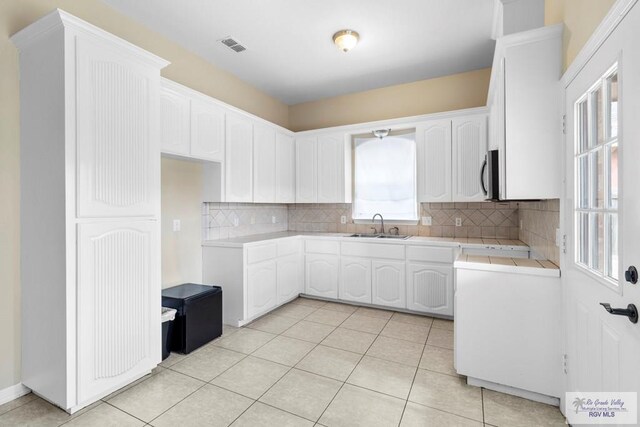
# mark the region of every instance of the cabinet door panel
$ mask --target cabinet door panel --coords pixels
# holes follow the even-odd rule
[[[409,263],[407,266],[407,308],[411,310],[448,315],[453,315],[453,269],[450,267],[428,264],[416,263]]]
[[[225,166],[226,172],[226,202],[244,202],[248,203],[253,201],[253,183],[252,179],[253,173],[252,166],[253,136],[253,125],[249,119],[228,113],[226,121],[226,162]]]
[[[159,232],[157,221],[118,221],[116,222],[82,224],[78,226],[78,272],[77,293],[78,309],[77,313],[78,337],[78,401],[82,402],[153,368],[161,360],[160,312],[159,308],[160,290]]]
[[[297,254],[281,257],[277,261],[277,303],[281,304],[293,298],[299,294],[302,280],[301,270],[301,256]]]
[[[188,97],[166,86],[162,86],[160,98],[161,99],[160,120],[161,132],[160,136],[161,144],[161,152],[166,153],[189,156],[190,152],[190,102]]]
[[[339,293],[339,298],[343,300],[353,301],[367,303],[371,303],[371,262],[369,259],[341,257],[341,271]]]
[[[77,212],[79,217],[102,217],[153,216],[158,214],[159,204],[159,175],[158,108],[160,82],[159,74],[139,65],[126,54],[117,51],[103,42],[79,38],[77,44],[77,182],[78,197]]]
[[[317,203],[317,137],[310,137],[308,138],[296,138],[296,203]]]
[[[487,150],[486,132],[486,115],[463,118],[457,118],[452,121],[453,133],[453,155],[454,163],[453,178],[454,186],[453,201],[483,201],[485,197],[480,180],[481,172]]]
[[[220,107],[212,103],[208,103],[199,99],[191,99],[191,142],[190,153],[192,157],[219,162],[224,162],[225,158],[225,111]]]
[[[417,163],[418,197],[419,202],[451,202],[451,182],[452,178],[451,171],[451,120],[440,120],[422,124],[417,127]]]
[[[254,126],[253,156],[253,170],[254,174],[253,181],[253,201],[257,203],[271,203],[275,202],[276,179],[276,136],[274,130],[261,126]]]
[[[306,255],[305,272],[305,288],[307,294],[312,295],[336,299],[338,295],[339,269],[339,256],[311,254],[313,255]]]
[[[295,148],[295,143],[293,137],[278,132],[276,135],[276,193],[275,197],[277,203],[295,203],[295,193],[296,189],[295,180],[296,169]]]
[[[405,262],[379,261],[372,261],[372,300],[373,304],[381,305],[399,308],[406,308],[405,266]]]
[[[247,315],[249,318],[254,317],[266,312],[277,305],[276,261],[269,261],[259,264],[253,265],[248,267],[247,282]]]
[[[318,203],[344,203],[344,184],[345,180],[344,173],[344,139],[343,135],[318,136],[317,161],[317,199]]]

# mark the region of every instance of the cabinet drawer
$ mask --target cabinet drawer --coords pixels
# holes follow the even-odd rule
[[[283,240],[277,242],[277,256],[279,257],[294,254],[298,254],[300,246],[300,241],[296,238],[290,238]]]
[[[339,254],[339,242],[331,240],[305,240],[305,250],[307,253],[330,254]]]
[[[263,244],[265,245],[254,246],[247,248],[247,264],[252,264],[271,259],[275,258],[277,254],[277,250],[276,243]]]
[[[341,255],[364,257],[380,258],[404,260],[405,256],[405,249],[404,245],[352,242],[343,242],[341,246]]]
[[[407,246],[407,260],[446,263],[452,263],[454,260],[454,248],[450,248],[426,246]]]

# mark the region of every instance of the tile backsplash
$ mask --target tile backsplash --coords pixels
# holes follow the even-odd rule
[[[522,229],[520,230],[519,239],[530,246],[537,255],[545,258],[559,265],[559,248],[555,245],[556,231],[559,227],[560,219],[559,199],[553,199],[534,202],[520,202],[520,219],[522,222]]]
[[[207,240],[213,240],[240,237],[247,235],[286,231],[288,227],[288,205],[276,204],[229,203],[228,203],[203,203],[203,237]]]

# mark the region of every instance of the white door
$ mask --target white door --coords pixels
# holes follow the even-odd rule
[[[417,170],[418,202],[448,202],[452,201],[451,184],[452,179],[451,166],[452,162],[451,139],[451,120],[436,120],[419,125],[416,130],[417,146]]]
[[[129,54],[116,50],[105,42],[87,38],[77,38],[77,163],[78,217],[102,217],[153,216],[158,214],[160,177],[160,160],[157,122],[159,117],[158,111],[160,84],[158,70],[142,66]]]
[[[317,137],[304,137],[302,138],[296,138],[296,203],[317,203]]]
[[[252,178],[253,170],[252,164],[253,152],[253,125],[249,119],[232,114],[227,114],[226,123],[226,162],[225,166],[226,178],[226,202],[240,202],[249,203],[253,201],[253,182]]]
[[[317,203],[344,203],[344,187],[345,183],[344,170],[344,153],[345,147],[343,135],[326,135],[318,137],[317,160]]]
[[[452,119],[453,172],[453,202],[483,201],[485,197],[481,184],[481,173],[487,150],[487,130],[486,123],[488,118],[484,115]]]
[[[220,107],[211,102],[207,102],[199,99],[191,99],[191,144],[190,153],[192,157],[218,162],[224,162],[225,158],[225,111]]]
[[[175,154],[185,156],[189,156],[190,152],[190,101],[188,97],[169,87],[163,83],[161,90],[161,96],[160,123],[161,131],[160,135],[161,147],[161,152],[166,153]]]
[[[372,299],[371,292],[371,260],[359,258],[341,257],[341,270],[338,297],[343,300],[353,301],[365,303],[371,303]]]
[[[305,289],[307,294],[312,295],[336,299],[338,296],[339,268],[339,257],[332,255],[311,254],[306,255],[305,266]]]
[[[453,315],[453,270],[451,267],[432,264],[420,263],[407,263],[407,309],[445,315]]]
[[[277,305],[277,281],[276,262],[272,260],[256,264],[248,267],[247,278],[247,317],[251,318],[266,312]]]
[[[295,163],[295,142],[293,137],[280,133],[276,133],[276,145],[275,149],[276,155],[276,193],[275,197],[277,203],[295,203],[295,190],[296,192],[295,179],[296,170]]]
[[[257,203],[275,203],[276,177],[276,135],[274,130],[263,126],[254,126],[253,154],[253,170],[254,174],[253,181],[253,201]]]
[[[608,303],[613,308],[626,308],[630,303],[640,307],[640,285],[625,280],[625,271],[632,266],[640,267],[640,192],[638,166],[640,155],[640,51],[636,43],[640,38],[640,7],[637,3],[566,89],[565,103],[567,124],[565,147],[565,194],[561,208],[567,246],[561,260],[566,329],[565,340],[568,367],[567,391],[580,392],[607,391],[618,392],[640,391],[640,323],[631,323],[627,317],[609,314],[599,303]]]
[[[285,256],[277,259],[277,303],[280,304],[293,298],[299,294],[302,280],[301,269],[301,256],[296,254]]]
[[[372,303],[374,304],[406,309],[405,265],[404,261],[380,261],[374,260],[372,263]]]
[[[78,229],[77,329],[78,381],[78,404],[128,382],[128,381],[145,372],[149,371],[161,361],[160,279],[159,232],[157,220],[141,221],[120,221],[79,224]]]

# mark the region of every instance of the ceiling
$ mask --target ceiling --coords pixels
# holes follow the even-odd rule
[[[473,70],[491,66],[494,44],[491,35],[494,0],[147,0],[102,0],[112,7],[256,87],[289,105],[350,93]],[[357,47],[345,54],[332,44],[332,34],[341,29],[352,29],[360,32],[361,40]],[[237,54],[218,41],[230,35],[248,49]]]

